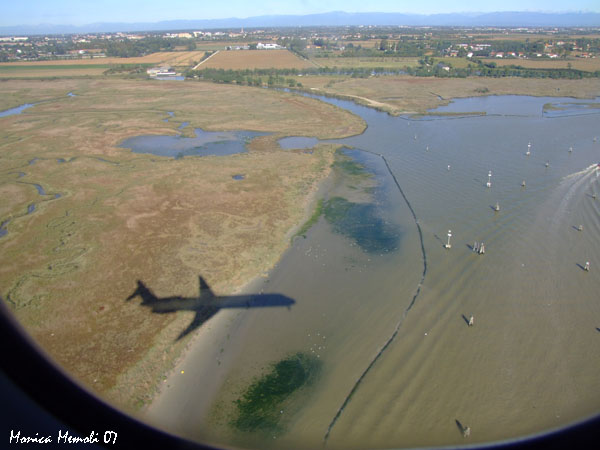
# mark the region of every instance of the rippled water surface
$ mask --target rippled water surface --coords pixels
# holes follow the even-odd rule
[[[600,201],[592,197],[600,191],[600,143],[595,139],[600,123],[600,114],[572,115],[568,112],[581,109],[572,99],[507,96],[460,100],[439,111],[487,113],[479,116],[439,116],[423,120],[392,116],[345,101],[322,99],[360,115],[369,125],[362,135],[335,141],[349,148],[345,153],[366,168],[376,183],[368,188],[356,184],[341,172],[330,179],[325,199],[335,212],[328,219],[326,211],[304,240],[299,237],[266,282],[265,291],[284,293],[297,302],[290,310],[248,311],[250,327],[228,345],[239,349],[219,398],[232,402],[246,382],[244,367],[260,368],[297,351],[316,353],[323,363],[322,376],[306,393],[290,401],[290,417],[282,416],[283,428],[268,438],[261,436],[214,435],[211,427],[178,420],[177,431],[188,436],[246,445],[347,448],[463,445],[462,427],[470,426],[469,444],[513,438],[563,426],[600,412],[600,393],[598,331],[600,324],[600,276],[582,269],[588,260],[593,268],[600,268]],[[559,104],[565,113],[552,117],[543,113],[545,103]],[[474,242],[485,242],[485,256],[470,250]],[[292,149],[317,142],[294,140]],[[450,250],[444,247],[449,229],[452,235]],[[469,316],[474,316],[474,327],[467,326]]]

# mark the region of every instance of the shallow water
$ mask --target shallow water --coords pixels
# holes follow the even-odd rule
[[[31,107],[35,106],[35,104],[25,104],[4,111],[0,111],[0,117],[4,117],[12,115],[19,114],[24,110]]]
[[[315,342],[328,342],[317,347],[324,371],[314,387],[292,402],[286,432],[274,437],[220,435],[196,422],[180,423],[178,432],[191,437],[246,446],[273,446],[282,448],[326,446],[332,448],[398,447],[465,444],[456,422],[472,427],[469,443],[503,440],[559,427],[600,412],[600,380],[597,375],[600,350],[597,346],[600,278],[593,273],[600,264],[600,200],[592,199],[592,192],[600,194],[600,180],[596,166],[600,159],[600,144],[593,140],[600,123],[600,115],[547,117],[542,113],[544,103],[561,103],[567,112],[572,99],[506,96],[467,99],[452,106],[464,112],[487,111],[486,116],[416,120],[392,116],[345,101],[324,99],[361,116],[369,126],[362,135],[335,141],[356,149],[347,153],[372,171],[379,183],[369,199],[340,178],[333,179],[328,198],[344,197],[372,214],[349,216],[339,228],[322,217],[304,239],[297,239],[270,275],[264,291],[283,293],[297,301],[292,310],[248,311],[249,327],[245,333],[232,337],[231,346],[239,350],[221,394],[221,401],[232,401],[257,370],[293,352],[315,350]],[[387,235],[378,230],[397,229],[398,244],[386,246],[390,251],[370,252],[351,231],[354,224],[364,228],[370,238]],[[470,250],[474,241],[486,243],[486,255],[477,255]],[[448,229],[452,230],[452,249],[444,249]],[[586,260],[591,262],[592,272],[582,270]],[[491,170],[491,188],[485,187]],[[466,326],[472,314],[475,326]],[[524,155],[531,141],[531,156]]]
[[[11,220],[6,220],[0,223],[0,238],[6,235],[8,231],[5,227],[9,222]]]
[[[44,189],[41,185],[37,184],[34,183],[33,185],[36,189],[37,190],[39,195],[46,195],[46,193]]]
[[[156,135],[138,136],[124,140],[120,145],[121,148],[129,148],[136,153],[145,153],[176,158],[180,158],[186,156],[203,156],[216,155],[221,156],[247,152],[246,145],[247,141],[257,136],[264,135],[264,133],[246,131],[240,132],[208,132],[197,128],[195,131],[195,137],[191,138],[180,136],[162,136]]]
[[[311,148],[315,146],[315,145],[319,143],[319,139],[312,137],[287,137],[279,140],[278,143],[282,149],[296,149]]]
[[[510,95],[505,96],[485,96],[456,99],[447,105],[430,110],[430,112],[484,112],[488,115],[537,116],[538,117],[545,116],[549,117],[554,116],[574,115],[579,114],[583,111],[599,114],[600,110],[594,110],[593,106],[598,107],[599,105],[600,97],[592,101],[588,100],[568,98],[544,97],[533,97]],[[547,104],[560,110],[556,110],[544,111],[543,105]],[[515,108],[515,104],[518,104],[518,108]]]

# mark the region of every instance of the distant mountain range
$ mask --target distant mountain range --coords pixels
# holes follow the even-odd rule
[[[24,35],[114,32],[184,30],[201,30],[231,28],[283,27],[336,26],[384,25],[409,26],[448,26],[549,27],[600,27],[600,13],[580,12],[553,13],[531,12],[458,13],[424,15],[374,12],[370,13],[350,13],[337,11],[327,13],[303,15],[267,15],[245,18],[210,19],[200,20],[174,20],[149,23],[95,23],[81,26],[46,24],[6,26],[0,27],[0,35]]]

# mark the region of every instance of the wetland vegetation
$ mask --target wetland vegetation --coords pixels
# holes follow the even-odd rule
[[[305,352],[299,352],[286,357],[269,367],[264,374],[254,381],[247,389],[240,398],[235,401],[237,412],[236,418],[231,421],[231,425],[240,432],[284,432],[284,423],[290,414],[286,407],[292,396],[308,395],[307,390],[317,377],[323,362],[315,356]]]
[[[288,231],[304,217],[308,198],[330,169],[334,145],[324,145],[316,152],[278,151],[277,139],[283,136],[320,133],[322,138],[360,133],[365,128],[361,119],[335,107],[282,92],[262,91],[259,97],[252,88],[195,84],[188,85],[119,80],[66,80],[46,81],[7,81],[0,83],[3,102],[8,108],[26,103],[39,103],[20,114],[4,117],[0,140],[3,150],[0,185],[3,200],[0,206],[2,261],[0,291],[20,321],[47,352],[83,383],[125,407],[138,407],[149,401],[162,374],[188,342],[173,344],[176,333],[187,320],[185,314],[169,317],[149,313],[123,301],[133,292],[137,278],[149,281],[160,295],[193,295],[198,274],[204,276],[218,293],[231,293],[271,267],[289,243]],[[256,137],[247,143],[247,154],[176,159],[132,153],[117,146],[124,138],[144,134],[177,134],[182,122],[207,131],[250,130],[273,135]],[[162,121],[168,111],[175,112],[169,123]],[[40,202],[39,185],[48,195]],[[232,177],[241,172],[246,176],[240,181]],[[37,207],[26,215],[29,204]]]

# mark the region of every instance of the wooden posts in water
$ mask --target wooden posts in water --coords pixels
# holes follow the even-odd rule
[[[482,241],[479,245],[477,241],[475,241],[473,247],[472,246],[472,251],[478,254],[485,254],[485,246],[483,242]]]
[[[448,230],[448,235],[447,233],[448,239],[448,240],[446,244],[444,244],[444,246],[446,249],[450,249],[451,248],[450,239],[452,235],[451,232],[451,230]]]

